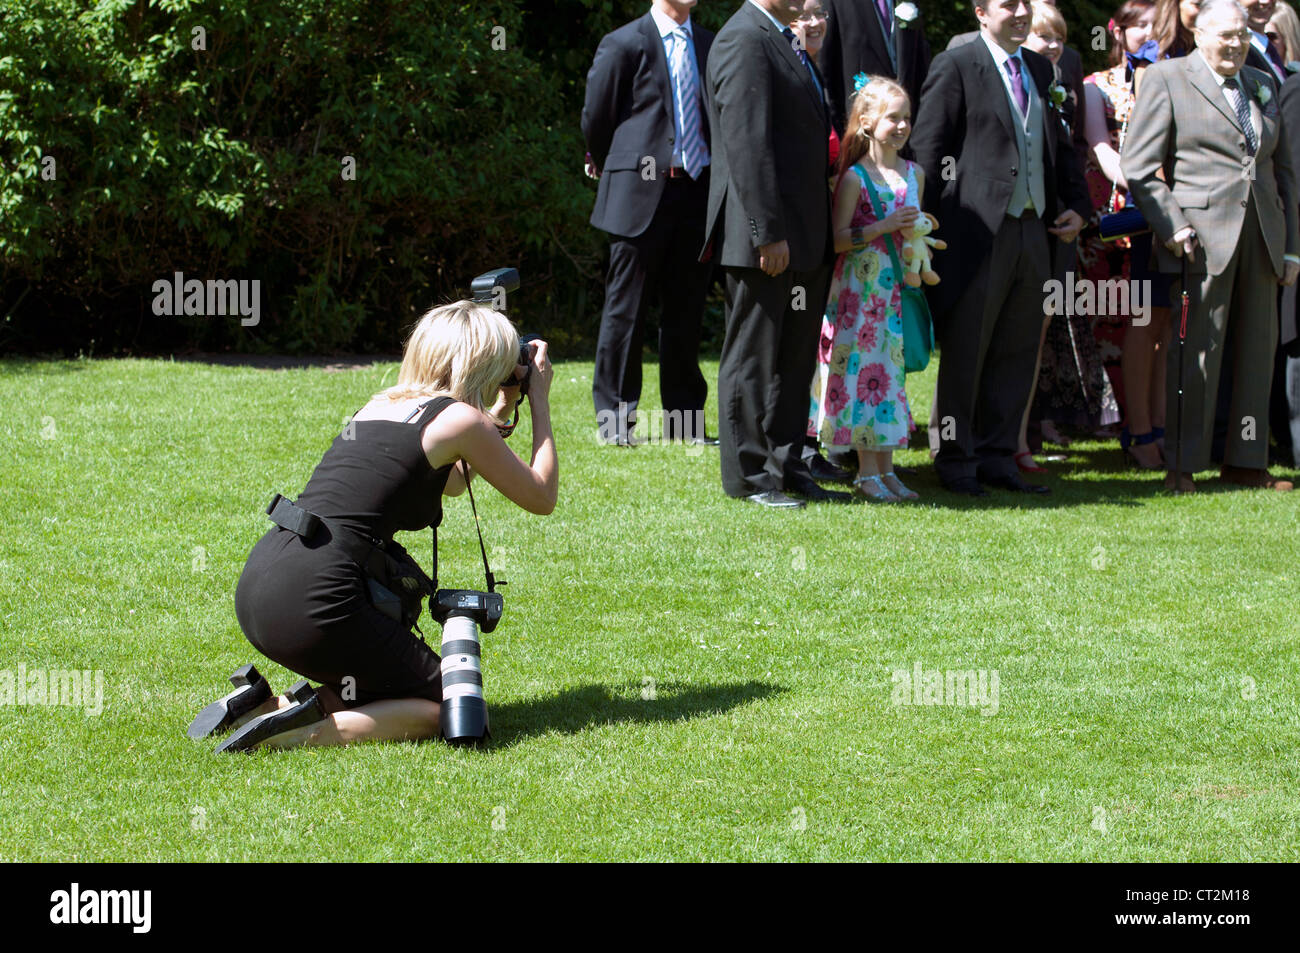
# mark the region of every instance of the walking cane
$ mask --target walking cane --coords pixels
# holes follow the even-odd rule
[[[1189,278],[1189,254],[1184,250],[1181,267],[1181,312],[1177,361],[1178,362],[1176,416],[1176,439],[1174,489],[1174,495],[1181,495],[1183,436],[1184,372],[1184,360],[1189,304],[1188,282]]]

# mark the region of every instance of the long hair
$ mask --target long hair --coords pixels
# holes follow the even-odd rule
[[[869,150],[869,139],[859,134],[864,119],[868,130],[875,127],[889,101],[897,96],[901,96],[910,103],[906,90],[891,78],[880,76],[871,76],[865,85],[853,95],[840,152],[837,176],[840,177]]]
[[[1123,31],[1132,26],[1136,25],[1143,15],[1156,5],[1155,0],[1126,0],[1115,13],[1112,19],[1113,26],[1119,28],[1123,37]],[[1112,34],[1110,38],[1111,44],[1109,58],[1111,66],[1117,66],[1124,62],[1126,51],[1122,40],[1116,43]]]
[[[1275,28],[1281,41],[1281,54],[1284,62],[1300,60],[1300,18],[1292,7],[1283,0],[1278,0],[1269,25]]]
[[[1195,48],[1195,40],[1193,32],[1182,24],[1180,9],[1180,0],[1157,0],[1155,17],[1153,25],[1153,38],[1157,41],[1160,59],[1190,54]]]
[[[520,349],[518,332],[503,313],[467,300],[432,308],[418,320],[406,341],[397,383],[376,395],[395,401],[421,396],[450,396],[483,411],[493,403],[500,384],[517,364]]]

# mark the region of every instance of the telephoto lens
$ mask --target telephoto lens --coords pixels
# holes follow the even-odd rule
[[[435,595],[431,609],[432,616],[442,627],[441,658],[442,701],[440,712],[441,729],[445,741],[455,746],[481,744],[489,735],[488,715],[484,698],[481,664],[480,632],[492,632],[501,616],[504,604],[500,594],[468,590],[440,590]]]

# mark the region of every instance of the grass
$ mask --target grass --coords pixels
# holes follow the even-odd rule
[[[275,490],[296,496],[345,417],[395,375],[395,365],[272,370],[153,360],[0,362],[0,668],[102,670],[104,708],[0,706],[0,859],[49,861],[350,859],[783,860],[1296,860],[1300,854],[1296,497],[1262,492],[1208,492],[1177,499],[1159,493],[1159,476],[1122,469],[1118,449],[1084,442],[1054,471],[1051,497],[960,502],[940,491],[922,449],[899,455],[917,467],[918,506],[813,506],[802,512],[772,512],[724,497],[715,454],[660,444],[624,450],[596,445],[588,363],[559,365],[553,394],[561,465],[561,504],[550,518],[530,517],[488,489],[478,498],[495,570],[509,580],[503,624],[485,639],[484,673],[496,740],[485,752],[430,742],[219,757],[183,734],[195,710],[224,691],[227,673],[256,656],[236,625],[232,596],[248,550],[269,525],[261,509]],[[893,705],[893,672],[997,670],[998,707]],[[443,584],[477,587],[483,581],[467,500],[449,499],[441,536]],[[909,386],[922,420],[934,369]],[[402,540],[426,563],[428,533]],[[274,689],[287,688],[291,673],[266,663]],[[525,453],[531,438],[524,423],[511,443]],[[658,402],[649,367],[644,407]]]

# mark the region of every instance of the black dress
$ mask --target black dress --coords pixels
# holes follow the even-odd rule
[[[362,570],[322,526],[309,540],[276,525],[254,545],[238,584],[234,602],[238,621],[249,642],[268,658],[303,676],[332,688],[350,708],[383,698],[423,698],[441,701],[440,658],[422,640],[370,604]],[[395,532],[422,530],[441,522],[442,496],[451,467],[431,468],[420,439],[425,426],[455,399],[441,396],[421,405],[413,422],[358,420],[334,440],[296,502],[304,509],[366,535],[389,541]]]

